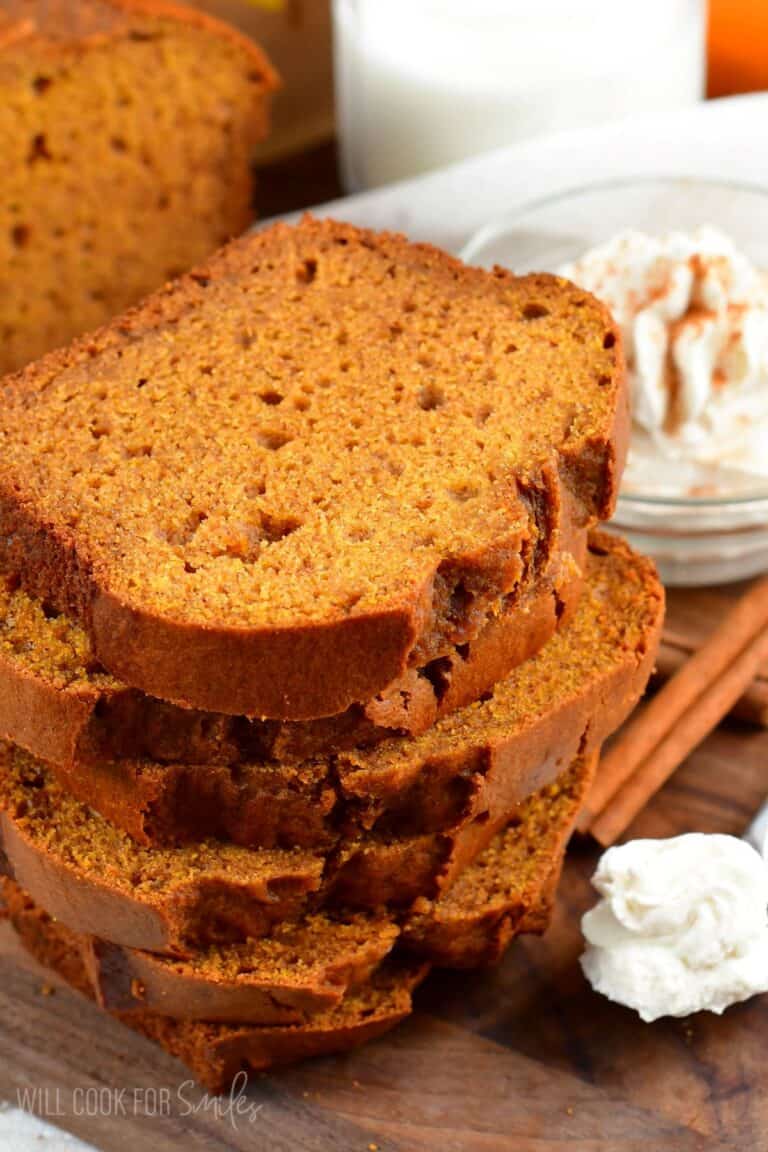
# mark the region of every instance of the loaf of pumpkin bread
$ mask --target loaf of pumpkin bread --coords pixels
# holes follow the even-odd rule
[[[0,184],[0,375],[20,367],[106,321],[208,255],[247,226],[252,218],[251,154],[256,143],[266,136],[275,75],[259,47],[227,26],[186,7],[161,0],[4,0],[0,17],[0,134],[3,174]]]

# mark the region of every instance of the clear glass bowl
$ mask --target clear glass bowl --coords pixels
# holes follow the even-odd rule
[[[520,273],[536,270],[553,271],[620,231],[632,228],[652,233],[693,229],[709,224],[727,232],[756,265],[768,270],[768,190],[725,182],[682,177],[638,179],[602,183],[567,191],[526,205],[508,216],[489,223],[473,236],[461,254],[466,262],[486,267],[501,265]],[[670,584],[708,584],[733,581],[768,571],[768,481],[718,473],[718,496],[676,496],[636,490],[622,491],[613,523],[639,548],[655,558],[663,579]]]

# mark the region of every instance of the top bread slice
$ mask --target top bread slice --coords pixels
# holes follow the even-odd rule
[[[110,326],[4,381],[0,408],[0,568],[29,592],[84,624],[100,664],[134,688],[180,704],[224,713],[300,720],[335,714],[373,697],[406,670],[467,639],[534,584],[556,550],[562,525],[576,507],[585,524],[613,509],[627,439],[627,393],[619,334],[606,309],[587,293],[552,275],[515,277],[468,268],[441,252],[394,236],[307,218],[297,227],[279,225],[235,243]]]
[[[0,7],[0,139],[4,164],[0,197],[0,374],[13,370],[107,321],[244,230],[253,218],[252,150],[268,131],[271,95],[277,78],[255,42],[195,9],[158,0],[4,0]]]

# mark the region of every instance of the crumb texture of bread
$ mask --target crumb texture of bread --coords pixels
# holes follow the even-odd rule
[[[309,218],[296,228],[280,225],[241,240],[107,328],[5,381],[0,422],[0,566],[19,577],[28,591],[84,623],[101,664],[136,688],[179,703],[217,711],[303,720],[340,712],[375,695],[406,669],[468,639],[536,581],[549,561],[573,504],[583,524],[611,512],[626,439],[626,379],[618,334],[604,307],[568,282],[546,275],[517,278],[470,269],[429,247]]]
[[[4,170],[0,195],[0,375],[16,369],[106,321],[200,260],[247,227],[252,218],[251,154],[268,129],[270,93],[277,81],[261,50],[234,31],[189,9],[159,0],[4,0],[0,40],[0,131]]]

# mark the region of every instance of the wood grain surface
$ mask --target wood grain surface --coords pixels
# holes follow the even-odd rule
[[[0,1096],[18,1104],[20,1090],[38,1090],[34,1108],[108,1152],[132,1152],[144,1144],[155,1152],[191,1152],[198,1149],[246,1152],[377,1152],[556,1152],[567,1145],[581,1152],[679,1152],[732,1149],[768,1152],[768,998],[758,998],[719,1017],[708,1015],[650,1025],[592,993],[579,971],[580,916],[593,900],[589,879],[599,854],[591,843],[576,840],[571,846],[553,924],[545,938],[517,941],[498,970],[471,974],[433,973],[417,998],[417,1013],[393,1034],[353,1054],[314,1062],[252,1081],[246,1098],[257,1110],[254,1116],[216,1114],[181,1066],[64,988],[45,994],[51,979],[20,953],[7,926],[0,931]],[[741,833],[768,790],[768,732],[730,721],[708,739],[636,821],[629,836],[666,836],[689,830]],[[88,1115],[92,1089],[106,1090],[95,1115]],[[158,1104],[143,1092],[160,1087],[169,1092]]]

